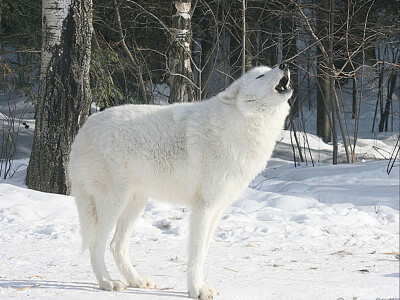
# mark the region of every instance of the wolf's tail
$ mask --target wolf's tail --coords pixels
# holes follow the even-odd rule
[[[98,220],[96,207],[94,199],[92,197],[85,194],[75,194],[75,200],[77,205],[79,216],[80,226],[80,230],[82,238],[82,246],[81,251],[84,252],[87,248],[91,248],[95,241],[95,237],[97,236],[98,226]]]

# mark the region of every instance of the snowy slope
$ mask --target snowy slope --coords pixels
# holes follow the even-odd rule
[[[354,299],[399,298],[399,237],[399,167],[395,168],[389,176],[386,172],[387,161],[374,161],[350,165],[331,166],[326,164],[296,167],[288,161],[273,159],[266,170],[252,182],[244,194],[224,214],[215,235],[205,267],[205,278],[221,292],[217,299]],[[20,168],[13,178],[0,182],[0,299],[182,299],[186,298],[186,250],[189,212],[187,208],[171,206],[154,200],[150,201],[131,241],[131,255],[140,273],[153,279],[159,285],[157,290],[141,290],[129,288],[126,292],[107,292],[98,290],[90,265],[88,253],[80,254],[80,238],[76,208],[72,197],[48,194],[29,190],[22,184],[26,172]],[[122,279],[108,250],[106,260],[113,278]]]

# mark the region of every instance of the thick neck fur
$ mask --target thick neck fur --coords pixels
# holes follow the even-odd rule
[[[283,129],[284,121],[287,115],[289,108],[289,106],[286,101],[278,106],[272,107],[267,110],[257,111],[253,113],[244,115],[239,109],[232,107],[230,112],[226,112],[232,115],[224,121],[230,122],[226,124],[227,136],[231,137],[226,139],[232,142],[231,136],[237,137],[233,141],[237,144],[232,146],[237,146],[238,150],[243,147],[246,148],[246,152],[247,154],[250,147],[252,154],[264,155],[271,151],[275,147],[275,142],[281,131]],[[231,118],[237,118],[234,123]],[[237,122],[238,118],[241,122]]]
[[[207,144],[207,152],[213,152],[212,147],[217,152],[226,154],[223,159],[229,164],[232,163],[232,168],[239,172],[246,171],[250,177],[254,176],[264,168],[273,151],[277,139],[281,131],[289,109],[288,103],[284,102],[279,105],[260,110],[256,110],[252,113],[248,113],[244,114],[242,109],[235,105],[227,104],[220,101],[217,96],[206,101],[194,104],[180,104],[173,107],[176,111],[185,109],[188,113],[178,115],[185,115],[184,119],[177,118],[184,122],[184,126],[191,136],[196,138],[189,141],[189,148],[193,146],[200,149]],[[224,149],[222,152],[220,148]]]
[[[217,131],[222,145],[227,151],[227,159],[232,158],[237,168],[237,172],[242,172],[247,173],[246,177],[250,180],[262,170],[265,168],[267,161],[271,156],[278,137],[282,129],[290,106],[285,102],[277,106],[269,108],[268,110],[259,111],[249,114],[244,114],[238,107],[225,104],[217,100],[216,106],[209,119],[210,131],[215,126],[219,127]]]

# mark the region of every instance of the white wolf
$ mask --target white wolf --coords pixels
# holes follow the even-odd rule
[[[254,68],[217,95],[207,101],[166,106],[138,105],[127,105],[111,108],[91,116],[79,131],[73,144],[70,156],[69,173],[72,194],[75,198],[78,209],[84,249],[89,248],[92,268],[102,290],[123,290],[127,287],[122,281],[111,279],[104,260],[104,253],[108,236],[116,224],[116,229],[110,247],[117,265],[130,287],[140,288],[156,288],[152,280],[138,276],[129,258],[129,240],[134,227],[144,208],[149,197],[189,206],[191,212],[189,254],[187,269],[188,294],[190,298],[209,299],[218,294],[213,287],[204,283],[203,267],[209,245],[222,213],[242,193],[249,183],[265,166],[270,157],[289,110],[288,100],[293,93],[289,85],[290,73],[286,65],[282,64],[273,69],[263,66]]]

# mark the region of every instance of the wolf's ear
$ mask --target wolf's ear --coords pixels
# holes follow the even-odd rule
[[[242,80],[237,80],[234,82],[228,87],[223,91],[218,94],[218,98],[223,102],[228,104],[232,104],[236,102],[235,101],[240,89],[240,81]]]

